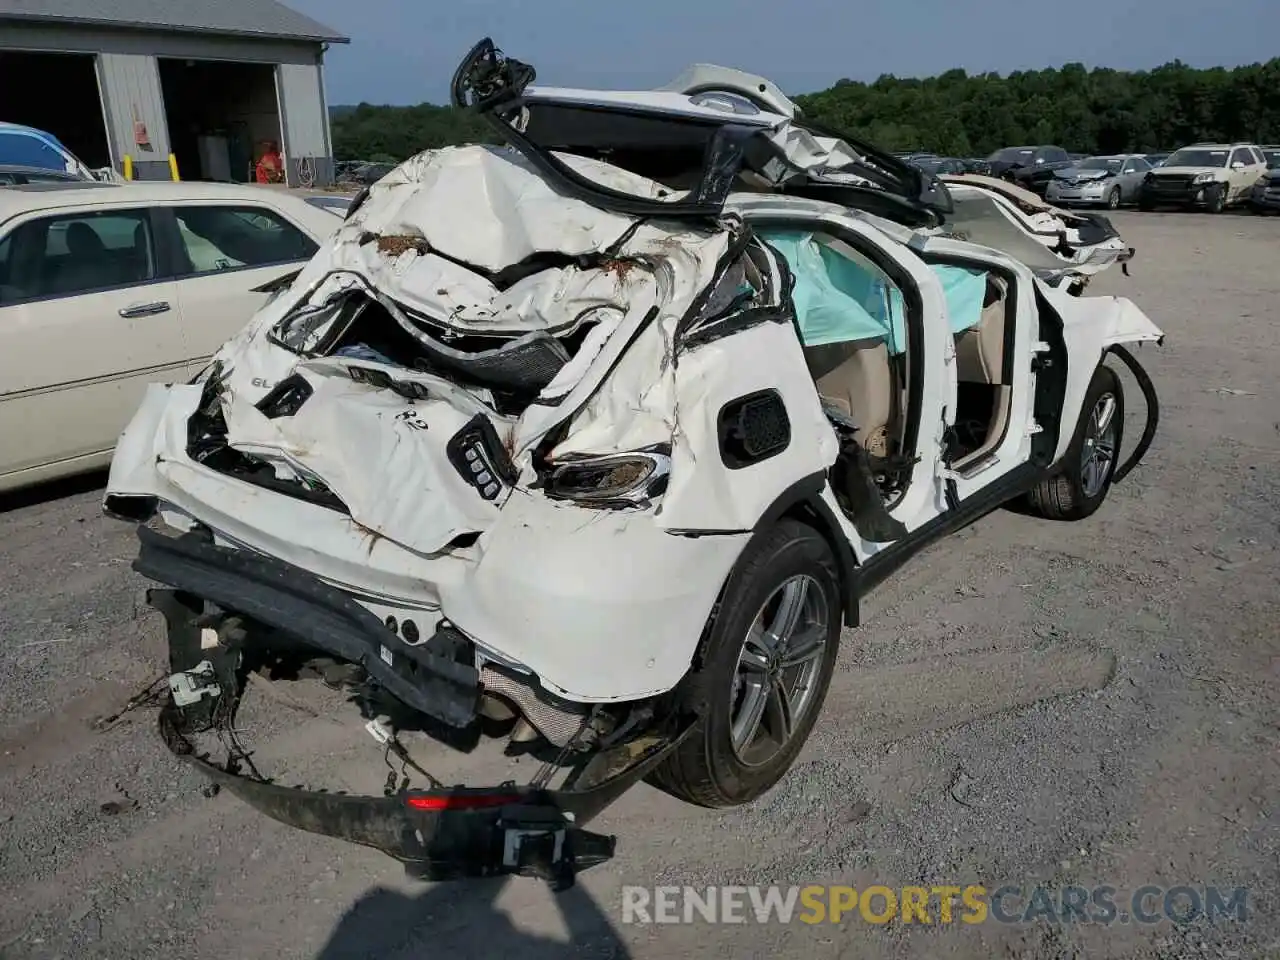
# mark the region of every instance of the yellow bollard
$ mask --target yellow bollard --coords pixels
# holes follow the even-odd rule
[[[133,166],[132,157],[129,155],[124,155],[122,159],[123,173],[124,178],[129,181],[133,181]]]
[[[176,157],[172,152],[168,157],[171,176],[172,181],[180,181]]]

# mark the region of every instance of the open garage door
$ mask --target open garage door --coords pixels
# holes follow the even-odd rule
[[[274,67],[267,64],[161,58],[158,65],[170,139],[181,179],[244,182],[253,180],[253,165],[269,144],[283,147]]]
[[[51,133],[91,168],[109,167],[111,160],[94,55],[0,51],[0,120],[34,127]]]

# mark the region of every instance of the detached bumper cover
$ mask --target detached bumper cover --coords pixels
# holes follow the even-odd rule
[[[671,738],[654,738],[649,749],[636,750],[634,742],[597,754],[575,779],[573,789],[554,791],[510,785],[407,792],[388,797],[354,796],[304,790],[240,776],[201,758],[181,732],[181,714],[171,701],[160,711],[160,734],[171,751],[213,781],[269,817],[296,828],[377,849],[404,863],[410,876],[433,881],[516,875],[545,879],[561,890],[573,884],[575,873],[613,858],[617,838],[583,830],[583,825],[650,772],[689,734],[693,723],[687,723]],[[621,755],[632,758],[630,763],[618,763]]]
[[[263,813],[290,826],[375,848],[403,862],[411,875],[432,881],[511,874],[544,878],[560,888],[572,884],[574,873],[613,856],[615,838],[587,832],[582,826],[650,772],[693,730],[693,718],[670,715],[627,737],[599,743],[592,752],[579,754],[561,789],[546,789],[536,777],[535,784],[407,790],[386,796],[355,796],[281,786],[261,777],[251,764],[242,776],[236,763],[221,767],[199,753],[189,734],[232,726],[243,688],[242,655],[258,645],[270,649],[295,643],[363,665],[367,674],[401,701],[457,727],[474,720],[479,687],[473,650],[454,648],[455,660],[425,650],[441,633],[415,648],[403,643],[372,614],[336,590],[278,561],[216,546],[191,535],[171,539],[139,527],[143,548],[134,568],[175,588],[149,591],[148,600],[167,619],[171,693],[158,718],[161,737],[173,754]],[[194,672],[207,672],[208,684],[194,691],[175,681]],[[244,629],[244,615],[273,630]],[[206,644],[207,631],[214,628],[219,640]],[[211,612],[202,599],[225,609]]]

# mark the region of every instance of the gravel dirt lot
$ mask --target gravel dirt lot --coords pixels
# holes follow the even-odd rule
[[[214,797],[159,744],[151,711],[134,713],[103,734],[89,727],[159,673],[163,648],[159,617],[143,605],[132,529],[100,516],[98,478],[5,501],[0,528],[0,957],[236,958],[615,957],[1280,957],[1280,413],[1279,224],[1245,216],[1118,214],[1116,222],[1139,251],[1129,279],[1114,271],[1095,288],[1131,296],[1168,332],[1167,343],[1140,351],[1163,395],[1163,428],[1145,463],[1083,524],[1052,524],[1002,510],[926,553],[865,601],[863,628],[845,633],[836,677],[819,728],[791,775],[751,808],[717,812],[687,807],[645,785],[633,790],[594,825],[620,835],[618,856],[558,898],[534,881],[428,886],[411,882],[383,855],[279,826],[225,793]],[[1015,885],[1213,885],[1249,888],[1247,923],[869,925],[855,916],[838,925],[623,925],[623,884]],[[379,792],[386,774],[381,751],[336,694],[304,681],[257,689],[245,702],[242,727],[260,765],[284,780]],[[410,743],[416,757],[446,781],[464,766],[444,747]],[[1143,406],[1130,390],[1131,422]]]

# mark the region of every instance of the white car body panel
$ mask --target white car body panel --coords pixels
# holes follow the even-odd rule
[[[96,456],[102,457],[121,427],[128,423],[147,382],[188,379],[188,352],[183,330],[175,311],[125,318],[119,311],[149,303],[176,304],[178,283],[164,281],[129,288],[23,302],[0,307],[0,450],[0,489],[51,476]]]
[[[1075,297],[1042,284],[1041,292],[1062,318],[1069,358],[1067,387],[1063,405],[1062,423],[1074,424],[1078,421],[1084,396],[1095,365],[1100,362],[1108,348],[1122,344],[1162,341],[1164,334],[1130,299],[1115,296]],[[1065,429],[1059,439],[1055,459],[1063,457],[1073,437]]]
[[[1078,228],[1072,225],[1072,214],[1049,207],[1032,211],[1023,210],[1003,192],[980,183],[952,182],[953,178],[947,178],[948,188],[957,204],[957,211],[940,230],[971,242],[1003,250],[1045,277],[1068,275],[1087,277],[1101,272],[1127,256],[1130,248],[1120,237],[1112,237],[1095,244],[1082,244]],[[1071,256],[1065,256],[1054,249],[1064,238],[1073,248]],[[1037,251],[1032,241],[1045,248]]]

